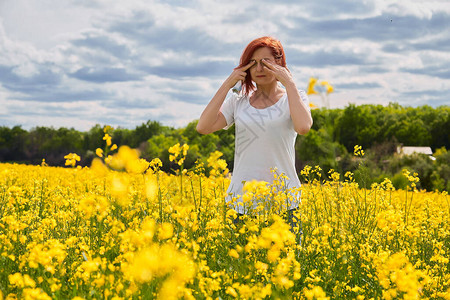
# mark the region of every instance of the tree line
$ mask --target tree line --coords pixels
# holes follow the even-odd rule
[[[298,136],[296,143],[296,164],[298,172],[306,165],[321,166],[325,177],[330,168],[343,174],[348,171],[354,172],[356,180],[361,184],[366,185],[381,181],[386,177],[391,179],[396,187],[404,187],[407,183],[401,173],[403,167],[418,173],[421,180],[419,187],[431,190],[450,190],[450,154],[447,150],[450,145],[450,107],[442,106],[435,108],[429,106],[405,107],[392,103],[386,106],[378,105],[351,105],[338,109],[312,109],[314,123],[310,132],[304,136]],[[69,153],[76,153],[82,157],[80,165],[89,165],[95,154],[96,148],[104,148],[103,126],[97,125],[84,133],[71,128],[36,127],[26,131],[21,126],[7,127],[0,127],[0,161],[33,164],[40,164],[44,158],[47,164],[55,166],[64,166],[64,156]],[[233,165],[234,145],[234,127],[207,135],[199,135],[195,129],[196,119],[183,128],[174,128],[155,121],[149,121],[138,126],[134,129],[116,128],[112,133],[112,141],[119,146],[124,145],[139,149],[143,158],[150,160],[157,157],[162,160],[165,172],[177,168],[169,160],[168,148],[177,143],[188,143],[190,147],[185,163],[186,168],[192,167],[198,159],[205,161],[211,152],[217,150],[221,151],[231,170]],[[406,146],[430,146],[435,154],[436,159],[432,160],[425,155],[403,156],[396,155],[397,147],[401,145]],[[366,152],[364,159],[357,159],[353,154],[354,145],[361,145]]]

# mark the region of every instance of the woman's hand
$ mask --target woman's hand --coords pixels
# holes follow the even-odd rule
[[[201,115],[196,128],[198,132],[202,134],[206,134],[211,133],[223,128],[228,124],[224,116],[220,111],[220,109],[230,89],[234,87],[237,82],[245,80],[247,75],[246,71],[256,62],[252,61],[248,64],[240,68],[236,68],[232,73],[223,83],[219,89],[211,100],[206,107]]]
[[[247,65],[240,68],[235,69],[231,74],[226,80],[225,82],[229,87],[229,89],[233,88],[239,80],[240,81],[244,81],[247,75],[247,70],[254,65],[255,61],[251,60]]]
[[[309,109],[303,101],[296,86],[290,71],[286,68],[263,58],[262,62],[266,68],[266,70],[270,73],[285,87],[288,99],[291,118],[293,122],[294,128],[297,133],[301,135],[306,134],[310,129],[312,125],[312,118]]]
[[[288,69],[275,63],[271,61],[266,59],[262,59],[261,61],[266,67],[267,71],[273,75],[274,75],[277,80],[284,86],[287,87],[288,83],[289,84],[295,83],[290,72]]]

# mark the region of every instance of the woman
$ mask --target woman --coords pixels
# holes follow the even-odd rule
[[[294,145],[297,134],[306,134],[312,126],[312,119],[306,93],[298,90],[290,72],[287,68],[285,55],[281,42],[271,37],[261,37],[250,42],[241,56],[240,64],[224,82],[202,113],[197,126],[197,131],[202,134],[212,133],[220,129],[227,129],[235,123],[235,158],[232,178],[228,191],[229,199],[236,196],[238,202],[242,202],[241,196],[244,182],[253,180],[270,182],[274,180],[273,170],[288,177],[285,184],[286,188],[296,188],[301,186],[295,168],[295,156]],[[240,94],[234,93],[225,101],[228,93],[238,82],[242,82],[242,90]],[[289,200],[286,209],[291,210],[297,208],[299,201]],[[239,214],[247,214],[247,209],[242,205],[237,205],[236,210]]]

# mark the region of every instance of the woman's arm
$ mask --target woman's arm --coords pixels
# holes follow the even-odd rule
[[[293,122],[294,128],[297,133],[301,135],[308,133],[313,123],[312,117],[310,112],[308,108],[301,98],[298,90],[290,72],[287,68],[281,66],[273,63],[268,60],[261,60],[267,67],[268,71],[272,73],[280,82],[286,89],[288,99],[291,118]]]
[[[222,85],[208,104],[202,113],[198,122],[196,129],[199,133],[204,134],[208,134],[216,131],[223,128],[227,125],[226,120],[222,113],[219,111],[222,105],[228,92],[231,88],[224,82]]]
[[[255,61],[253,61],[243,67],[238,69],[235,69],[232,73],[225,81],[208,104],[202,113],[196,127],[197,131],[202,134],[206,134],[211,133],[223,128],[227,125],[226,120],[222,113],[221,114],[220,109],[224,101],[226,96],[231,88],[239,81],[243,81],[248,73],[244,72],[253,65]]]
[[[312,117],[308,107],[306,106],[307,104],[302,100],[298,90],[294,82],[290,83],[292,84],[287,84],[287,86],[283,84],[285,86],[289,103],[290,114],[293,121],[295,131],[301,135],[307,134],[311,128],[313,123]]]

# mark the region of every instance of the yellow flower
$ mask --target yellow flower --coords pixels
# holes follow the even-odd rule
[[[377,267],[377,272],[378,278],[385,291],[383,291],[385,298],[396,297],[397,292],[407,293],[404,295],[409,299],[418,299],[421,291],[423,282],[425,282],[427,276],[423,271],[415,269],[404,252],[395,253],[391,255],[387,252],[383,252],[375,259],[375,264]]]
[[[184,143],[182,147],[183,155],[184,156],[188,155],[187,154],[188,148],[189,150],[189,145],[185,144]]]
[[[272,247],[268,250],[267,255],[267,259],[271,262],[275,262],[277,260],[281,253],[281,250],[277,247]]]
[[[365,152],[364,154],[364,150],[362,150],[362,147],[358,145],[355,145],[354,148],[354,155],[356,156],[360,156],[360,157],[364,156]]]
[[[97,174],[101,176],[106,176],[108,172],[108,169],[99,158],[94,158],[91,165],[91,170],[92,170]]]
[[[104,141],[105,139],[107,146],[111,146],[112,142],[112,137],[107,133],[106,132],[103,138]]]
[[[239,255],[237,251],[235,250],[237,249],[231,249],[228,253],[228,255],[236,259],[240,258],[239,257]]]
[[[163,223],[160,228],[159,231],[158,238],[161,240],[163,240],[171,238],[173,235],[173,225],[170,223]]]
[[[180,143],[177,143],[169,148],[168,151],[168,152],[172,154],[169,156],[169,160],[172,161],[174,161],[178,155],[179,155],[181,150],[180,145]]]
[[[126,176],[122,174],[114,174],[114,175],[111,179],[111,187],[110,191],[112,196],[115,197],[118,202],[118,204],[122,206],[126,206],[129,204],[130,200],[128,196],[130,186],[129,177]]]
[[[150,163],[150,167],[156,172],[158,170],[162,167],[162,163],[160,159],[158,158],[154,158]]]
[[[126,268],[125,273],[139,283],[149,282],[155,278],[165,278],[160,293],[159,299],[176,299],[181,292],[185,284],[195,276],[195,266],[189,257],[178,250],[171,244],[167,243],[160,246],[156,244],[154,244],[138,252],[132,260],[131,264]]]
[[[96,155],[99,157],[103,157],[103,150],[104,149],[98,148],[96,150]]]
[[[307,89],[307,95],[316,94],[318,94],[318,92],[314,90],[314,87],[318,80],[319,79],[315,78],[311,77],[309,81],[309,83]]]
[[[170,153],[169,158],[170,161],[174,161],[180,156],[179,160],[176,163],[180,166],[183,164],[188,151],[189,147],[187,144],[183,144],[183,146],[180,146],[180,143],[178,143],[169,148],[168,152]]]
[[[94,195],[88,195],[81,199],[78,208],[79,212],[80,210],[82,218],[90,219],[92,216],[97,215],[97,220],[101,220],[106,217],[107,213],[108,213],[109,203],[106,197],[102,196]]]
[[[321,83],[320,84],[324,86],[325,86],[327,94],[332,93],[334,90],[333,86],[328,83],[330,82],[325,81],[321,81]]]
[[[228,286],[226,290],[226,294],[227,294],[235,298],[239,296],[238,295],[236,291],[233,287],[229,286]]]
[[[326,300],[330,298],[325,296],[327,295],[326,294],[320,286],[314,286],[314,287],[310,289],[306,289],[304,292],[305,297],[309,300],[315,299],[319,300]]]
[[[134,173],[136,170],[141,168],[141,162],[139,162],[139,151],[136,149],[132,149],[127,146],[121,146],[116,154],[111,157],[106,158],[105,161],[112,168],[118,170],[127,169],[127,171]]]
[[[23,290],[23,298],[26,299],[32,299],[47,300],[51,300],[52,298],[45,293],[41,288],[28,288]]]
[[[269,193],[270,191],[268,187],[268,182],[264,181],[251,180],[244,183],[243,189],[244,193],[251,193],[261,195],[265,195]]]
[[[312,109],[317,109],[318,108],[313,102],[309,102],[309,107]]]
[[[143,159],[135,159],[127,162],[126,167],[127,172],[137,174],[141,174],[145,172],[149,167],[150,163],[147,160]]]
[[[226,161],[223,159],[218,159],[224,154],[219,151],[215,150],[217,151],[212,152],[207,160],[208,164],[208,166],[212,168],[209,175],[216,176],[223,174],[224,175],[228,174],[228,170]]]
[[[65,165],[74,167],[75,166],[77,161],[80,161],[81,158],[75,153],[70,153],[66,155],[65,154],[64,159],[66,159]]]
[[[189,299],[214,297],[248,299],[326,299],[328,294],[340,299],[347,298],[363,299],[380,298],[392,299],[449,298],[449,251],[447,242],[449,227],[448,193],[396,190],[391,181],[387,179],[366,189],[359,189],[351,172],[340,178],[333,170],[324,177],[319,166],[305,167],[301,175],[322,179],[318,181],[309,180],[299,189],[290,190],[286,183],[281,191],[285,177],[274,170],[274,183],[248,182],[243,196],[225,203],[224,195],[229,184],[224,175],[220,152],[211,153],[208,169],[218,169],[214,176],[206,175],[203,166],[193,168],[182,177],[161,171],[161,161],[156,158],[149,163],[139,159],[139,152],[128,147],[103,161],[95,155],[91,168],[75,169],[0,163],[0,201],[3,206],[0,221],[0,258],[5,262],[0,272],[9,287],[7,295],[3,289],[0,299],[46,299],[63,295],[88,299],[97,296],[109,299]],[[301,244],[284,216],[287,200],[301,194],[301,200],[296,212],[303,230]],[[234,225],[238,213],[232,207],[241,197],[255,206]],[[404,174],[411,186],[419,180],[418,175],[405,169]],[[185,157],[187,147],[179,146],[175,164]],[[333,257],[339,263],[341,278],[334,271]],[[104,164],[107,160],[120,167],[113,171]],[[139,174],[140,164],[153,169]],[[355,154],[362,155],[362,147],[355,146]],[[181,178],[184,191],[178,189]]]
[[[12,286],[15,286],[19,288],[23,288],[24,287],[24,283],[23,278],[21,273],[16,273],[8,276],[9,281]]]
[[[145,195],[146,195],[148,199],[153,200],[158,196],[158,188],[157,181],[154,177],[156,176],[154,174],[150,174],[146,176],[145,187]]]
[[[114,130],[112,129],[114,128],[109,125],[105,125],[103,129],[104,134],[105,133],[107,133],[112,130]]]

